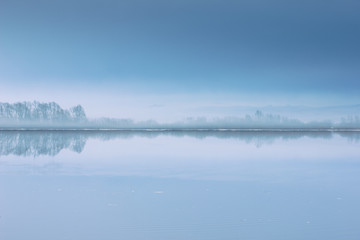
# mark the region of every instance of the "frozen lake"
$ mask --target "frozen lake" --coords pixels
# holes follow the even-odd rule
[[[130,239],[136,240],[241,239],[247,240],[312,239],[337,239],[358,240],[360,236],[360,132],[305,132],[161,131],[0,131],[0,240],[61,240],[100,239],[107,240]]]

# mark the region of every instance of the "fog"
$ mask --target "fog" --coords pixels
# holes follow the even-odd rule
[[[0,103],[0,128],[5,129],[100,129],[195,129],[273,129],[281,129],[285,130],[294,129],[356,129],[360,128],[360,119],[358,115],[353,115],[343,116],[340,121],[333,121],[325,119],[314,121],[305,121],[295,118],[290,118],[279,114],[267,113],[257,109],[254,113],[239,116],[203,117],[188,117],[182,120],[170,122],[161,122],[151,119],[143,121],[137,121],[131,118],[87,118],[84,108],[80,105],[67,109],[63,109],[56,102],[44,103],[40,102],[24,102],[11,104],[9,103]]]

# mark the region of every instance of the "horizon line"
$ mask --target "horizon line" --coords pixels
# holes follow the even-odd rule
[[[125,132],[190,132],[194,131],[203,132],[209,131],[210,132],[360,132],[360,128],[339,128],[335,127],[327,128],[4,128],[0,127],[0,131],[45,131],[62,131],[66,132],[67,131],[71,132],[76,131],[97,131],[104,132],[108,131]]]

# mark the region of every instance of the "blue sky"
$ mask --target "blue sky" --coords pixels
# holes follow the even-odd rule
[[[360,84],[360,2],[347,0],[306,0],[302,1],[282,0],[213,1],[209,0],[142,1],[84,0],[70,1],[1,0],[0,5],[0,73],[0,101],[53,100],[66,106],[79,103],[84,105],[94,117],[101,114],[118,116],[158,106],[178,107],[192,104],[257,105],[283,105],[290,104],[321,105],[358,104]],[[126,104],[128,110],[109,111],[119,104]]]

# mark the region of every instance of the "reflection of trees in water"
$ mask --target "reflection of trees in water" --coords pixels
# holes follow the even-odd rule
[[[54,131],[0,131],[0,155],[7,155],[12,154],[22,156],[34,156],[45,155],[54,156],[58,154],[62,149],[69,149],[75,152],[81,153],[86,143],[87,138],[80,134],[74,134],[70,132]]]
[[[345,137],[351,142],[360,142],[360,132],[353,132],[347,131],[349,132],[339,132],[338,134],[343,137]]]
[[[237,139],[248,144],[255,144],[258,148],[265,144],[271,144],[277,139],[287,140],[298,139],[304,137],[328,139],[332,138],[335,133],[352,141],[360,141],[360,132],[334,132],[326,131],[320,132],[316,131],[225,131],[203,130],[174,130],[156,131],[134,130],[128,130],[100,131],[93,130],[91,131],[0,131],[0,156],[12,154],[22,156],[38,156],[42,155],[55,156],[63,149],[68,149],[78,153],[82,152],[88,139],[98,139],[105,141],[115,139],[127,139],[137,137],[155,138],[159,136],[186,137],[192,137],[202,139],[211,137],[223,139]]]

